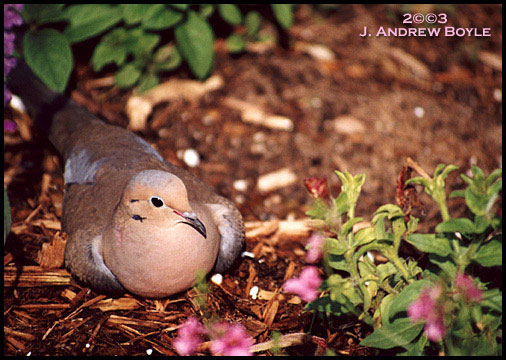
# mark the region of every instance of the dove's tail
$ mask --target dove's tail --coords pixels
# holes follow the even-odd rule
[[[9,73],[6,87],[21,98],[28,111],[33,118],[37,127],[48,135],[49,139],[60,153],[65,157],[65,150],[71,148],[68,146],[73,136],[91,123],[99,121],[96,117],[63,95],[57,93],[50,89],[40,80],[36,76],[25,63],[19,61],[17,66]]]

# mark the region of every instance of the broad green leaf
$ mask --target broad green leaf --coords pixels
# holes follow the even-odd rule
[[[238,25],[242,23],[242,15],[237,5],[235,4],[218,4],[218,10],[221,17],[228,23],[232,25]]]
[[[372,227],[369,227],[361,229],[354,235],[354,244],[355,246],[364,245],[369,243],[375,240],[375,229]]]
[[[143,17],[152,5],[150,4],[119,4],[118,6],[122,9],[123,19],[127,25],[132,25],[138,23],[142,20]]]
[[[327,217],[328,209],[324,202],[320,199],[316,199],[312,204],[310,210],[308,210],[305,214],[315,219],[325,220]]]
[[[129,88],[136,84],[139,79],[141,75],[141,71],[136,67],[130,63],[124,66],[116,73],[115,77],[115,81],[116,85],[120,88]]]
[[[419,335],[423,328],[423,323],[411,323],[410,319],[406,318],[401,318],[389,324],[382,326],[375,331],[360,342],[360,345],[365,346],[387,349],[399,346],[404,346],[410,343]]]
[[[397,313],[406,311],[409,305],[413,302],[419,297],[422,290],[424,288],[431,285],[431,281],[424,279],[413,282],[406,286],[395,298],[390,308],[390,319]]]
[[[499,168],[499,169],[494,170],[489,176],[486,180],[486,186],[489,187],[491,186],[498,177],[502,175],[502,169]]]
[[[245,23],[247,34],[248,36],[253,37],[257,34],[260,28],[262,20],[261,15],[256,11],[249,11],[245,18]]]
[[[181,56],[178,51],[176,46],[169,45],[160,47],[154,55],[154,60],[156,68],[161,71],[169,71],[173,70],[179,66],[182,61]]]
[[[281,26],[282,28],[287,29],[291,27],[293,23],[293,4],[270,4],[276,19]]]
[[[411,234],[406,236],[406,241],[413,245],[418,249],[426,253],[433,253],[437,254],[441,256],[445,256],[451,253],[452,249],[448,239],[441,237],[436,237],[436,234],[421,234],[417,233],[415,234]]]
[[[318,313],[333,314],[331,315],[338,316],[343,313],[342,308],[340,304],[332,301],[331,300],[329,295],[319,298],[309,303],[305,306],[305,310],[310,311],[315,311]],[[344,312],[347,313],[346,309]]]
[[[99,43],[95,48],[91,60],[95,72],[99,71],[106,65],[110,63],[114,63],[119,66],[123,65],[129,50],[129,36],[125,28],[117,28],[102,37],[101,41]]]
[[[349,268],[343,255],[339,255],[329,254],[329,261],[328,259],[329,266],[337,270],[340,270],[345,271],[349,273]]]
[[[244,51],[246,44],[246,43],[245,39],[241,36],[237,34],[231,34],[226,40],[226,45],[228,49],[231,53],[238,53]]]
[[[11,211],[8,197],[5,187],[4,189],[4,244],[5,246],[6,239],[11,227]]]
[[[341,230],[342,234],[344,235],[351,231],[352,231],[354,225],[362,221],[364,219],[361,217],[356,217],[354,218],[349,220],[344,224],[342,225]]]
[[[466,218],[454,218],[441,223],[436,226],[436,232],[442,233],[445,232],[450,232],[452,233],[457,232],[465,234],[470,234],[475,233],[475,228],[473,223],[470,219]]]
[[[151,54],[154,48],[156,47],[160,40],[160,35],[144,31],[144,29],[140,28],[135,28],[127,32],[128,39],[126,44],[128,53],[132,54],[135,58],[139,58],[141,62],[140,66],[144,66],[147,62],[145,56],[152,58]]]
[[[494,310],[498,311],[502,313],[502,293],[500,289],[496,288],[489,290],[484,293],[483,298],[479,304],[483,307],[488,307]]]
[[[493,239],[488,242],[482,245],[475,254],[472,260],[477,263],[483,266],[487,267],[498,266],[502,266],[502,242],[497,239]]]
[[[30,23],[34,22],[38,25],[42,25],[48,23],[60,22],[65,20],[64,14],[62,10],[64,4],[25,4],[23,8],[22,15],[24,19],[25,23]]]
[[[169,28],[175,25],[183,19],[183,13],[168,8],[163,4],[152,4],[148,10],[145,14],[142,19],[142,24],[143,28],[153,30],[160,30]]]
[[[381,323],[383,326],[389,324],[390,315],[389,314],[390,308],[393,301],[397,295],[395,294],[389,294],[384,297],[379,305]]]
[[[476,233],[479,234],[484,232],[490,224],[490,220],[486,217],[488,216],[476,216],[474,220],[474,224]]]
[[[456,190],[452,192],[451,192],[449,196],[449,198],[461,197],[465,197],[465,190]]]
[[[65,29],[64,33],[71,43],[79,42],[97,35],[110,28],[122,20],[123,15],[120,7],[103,4],[74,4],[65,9],[64,13],[71,25]]]
[[[347,212],[348,211],[350,207],[349,207],[347,194],[343,191],[342,191],[334,201],[334,205],[336,208],[339,214],[343,214]]]
[[[25,60],[33,72],[49,87],[57,92],[62,93],[65,89],[73,67],[73,59],[70,44],[64,35],[53,29],[47,28],[40,31],[28,31],[23,38],[23,44]]]
[[[178,49],[183,57],[188,63],[191,70],[199,79],[204,79],[209,73],[212,67],[214,59],[214,52],[213,48],[214,40],[214,36],[211,28],[207,22],[201,18],[198,14],[193,11],[189,11],[186,22],[176,27],[175,31],[175,35],[177,42]]]
[[[443,274],[444,273],[447,280],[453,280],[456,274],[456,265],[450,256],[443,257],[433,253],[432,252],[429,256],[429,260],[443,270]]]
[[[348,249],[347,245],[337,239],[333,238],[327,238],[325,244],[325,246],[329,254],[338,255],[343,255],[346,251]]]
[[[470,185],[465,191],[465,196],[466,204],[473,213],[479,216],[485,215],[485,211],[488,200],[485,194],[475,193]]]
[[[157,75],[153,73],[148,73],[141,77],[141,79],[137,88],[140,94],[141,93],[146,91],[158,85],[159,83],[159,79]]]
[[[379,282],[381,283],[382,282],[389,277],[397,273],[398,269],[390,262],[387,262],[383,264],[379,264],[377,267],[377,273],[379,277]]]
[[[199,15],[203,18],[205,19],[210,17],[214,12],[215,8],[215,5],[213,4],[201,4],[199,11]]]

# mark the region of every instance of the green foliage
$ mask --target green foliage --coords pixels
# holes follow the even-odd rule
[[[94,71],[101,71],[105,66],[113,65],[118,68],[115,78],[117,86],[125,89],[136,85],[141,92],[158,84],[161,73],[175,70],[185,61],[195,76],[201,80],[209,76],[214,64],[214,46],[215,36],[209,19],[216,9],[222,20],[232,26],[233,30],[226,40],[226,45],[230,52],[239,53],[245,50],[248,41],[257,41],[262,19],[260,13],[247,6],[232,4],[203,4],[199,5],[179,4],[76,4],[69,5],[54,4],[28,4],[24,7],[23,15],[27,28],[23,41],[24,56],[29,67],[53,90],[63,92],[69,79],[73,64],[73,55],[70,46],[100,35],[100,39],[92,54],[91,60]],[[275,17],[283,29],[289,28],[293,22],[294,5],[280,4],[271,6]],[[160,44],[161,33],[174,34],[174,42]],[[237,30],[241,26],[246,26],[246,35]]]
[[[500,354],[502,306],[502,292],[496,288],[490,288],[476,276],[475,282],[483,296],[482,300],[470,302],[461,296],[455,281],[458,275],[465,273],[471,263],[476,264],[472,268],[502,266],[502,222],[495,209],[502,187],[501,170],[495,170],[487,179],[479,167],[472,167],[473,179],[462,175],[467,184],[466,189],[453,192],[450,197],[463,196],[472,214],[470,218],[451,218],[446,204],[445,179],[457,166],[439,164],[432,177],[416,177],[406,182],[421,184],[425,190],[439,205],[443,221],[436,226],[436,232],[426,234],[416,233],[418,219],[410,216],[409,221],[400,207],[392,204],[382,205],[374,214],[370,226],[354,232],[352,227],[363,219],[355,216],[354,211],[365,176],[336,171],[342,183],[341,192],[337,198],[316,198],[307,215],[324,223],[320,226],[336,235],[325,239],[324,248],[324,267],[328,276],[319,288],[323,291],[318,299],[308,304],[305,309],[324,314],[353,314],[376,330],[362,341],[361,345],[385,349],[402,346],[405,350],[404,355],[424,355],[427,347],[438,348],[449,355]],[[420,297],[420,293],[435,284],[441,287],[442,298],[446,299],[445,312],[446,335],[440,343],[430,342],[423,331],[423,322],[414,322],[407,316],[407,308]],[[400,244],[404,241],[428,255],[430,266],[424,270],[412,258],[405,259],[399,256]],[[388,259],[387,263],[377,265],[368,258],[367,252],[373,250],[379,252]]]

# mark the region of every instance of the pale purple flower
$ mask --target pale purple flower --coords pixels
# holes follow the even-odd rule
[[[253,339],[249,336],[241,325],[237,324],[229,324],[224,322],[220,322],[213,325],[211,332],[211,335],[213,339],[210,346],[211,353],[214,355],[233,356],[252,356],[251,347],[254,343]]]
[[[290,279],[286,281],[283,285],[283,290],[287,292],[297,294],[303,301],[310,302],[314,300],[318,297],[318,289],[322,281],[318,274],[318,269],[314,266],[308,266],[302,270],[299,277]]]
[[[15,67],[17,61],[16,60],[14,57],[4,57],[4,76],[5,78],[10,71],[10,70]]]
[[[11,92],[7,89],[5,83],[4,85],[4,105],[9,103],[12,98],[12,96]],[[4,125],[4,130],[5,128],[5,123]]]
[[[455,285],[459,291],[464,297],[468,301],[473,301],[477,302],[481,301],[483,296],[482,292],[474,283],[472,278],[464,273],[461,273],[456,276],[455,281]]]
[[[4,30],[4,56],[11,56],[13,52],[14,46],[15,34],[10,32],[5,32]]]
[[[23,4],[4,4],[4,29],[9,29],[13,27],[14,26],[18,26],[22,24],[23,20],[19,13],[20,13],[23,7]]]
[[[444,317],[444,310],[441,298],[443,291],[441,284],[436,284],[422,290],[419,298],[410,304],[407,310],[407,313],[412,322],[423,320],[425,323],[424,331],[428,339],[432,341],[439,341],[444,337],[446,330],[443,317]]]
[[[205,329],[203,325],[194,317],[189,317],[186,321],[178,330],[178,337],[173,341],[173,345],[178,353],[183,356],[192,355],[197,349],[199,345],[202,341],[200,335],[205,333]]]
[[[322,256],[322,249],[325,239],[321,233],[317,232],[312,234],[309,238],[306,247],[307,251],[306,256],[306,263],[314,263],[318,261]]]

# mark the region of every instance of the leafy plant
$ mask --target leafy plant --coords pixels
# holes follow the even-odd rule
[[[74,4],[66,6],[62,4],[27,4],[22,12],[27,28],[23,41],[23,51],[25,60],[32,70],[53,90],[61,92],[65,89],[73,66],[74,58],[72,46],[85,40],[100,36],[100,39],[93,52],[91,60],[94,71],[101,71],[105,66],[115,65],[118,69],[114,79],[119,88],[129,88],[136,85],[141,92],[158,84],[160,74],[177,68],[185,61],[195,76],[200,79],[204,79],[210,74],[214,61],[214,45],[215,37],[210,18],[216,11],[221,18],[235,29],[245,25],[246,35],[235,31],[225,40],[230,52],[240,52],[244,50],[247,41],[255,41],[263,19],[258,11],[249,11],[250,7],[231,4],[208,4],[200,5],[178,4]],[[293,21],[294,6],[287,4],[270,5],[275,18],[284,30],[289,28]],[[174,41],[162,43],[162,35],[173,35]]]
[[[335,198],[322,188],[323,182],[313,179],[305,184],[316,199],[307,215],[318,221],[320,233],[327,235],[322,248],[323,263],[327,276],[320,285],[320,297],[306,305],[306,309],[324,315],[352,314],[376,330],[362,341],[361,345],[384,349],[403,347],[406,355],[422,355],[429,347],[447,355],[497,355],[502,353],[502,291],[480,279],[480,271],[490,267],[502,267],[502,220],[493,209],[502,189],[501,169],[496,170],[487,177],[476,165],[472,167],[473,178],[461,175],[468,187],[454,192],[449,197],[464,197],[471,214],[470,218],[451,218],[446,204],[445,179],[457,166],[440,164],[436,168],[433,176],[416,177],[406,181],[406,185],[420,183],[439,206],[443,221],[436,226],[435,233],[424,234],[416,233],[418,219],[406,214],[398,205],[388,204],[380,207],[374,214],[370,225],[354,232],[353,227],[364,219],[355,215],[355,207],[365,178],[364,174],[353,176],[346,172],[335,171],[342,183],[341,193]],[[430,266],[423,270],[414,259],[401,257],[399,251],[403,241],[428,254]],[[382,254],[389,262],[376,264],[366,255],[373,250]],[[468,276],[471,271],[476,277]]]

